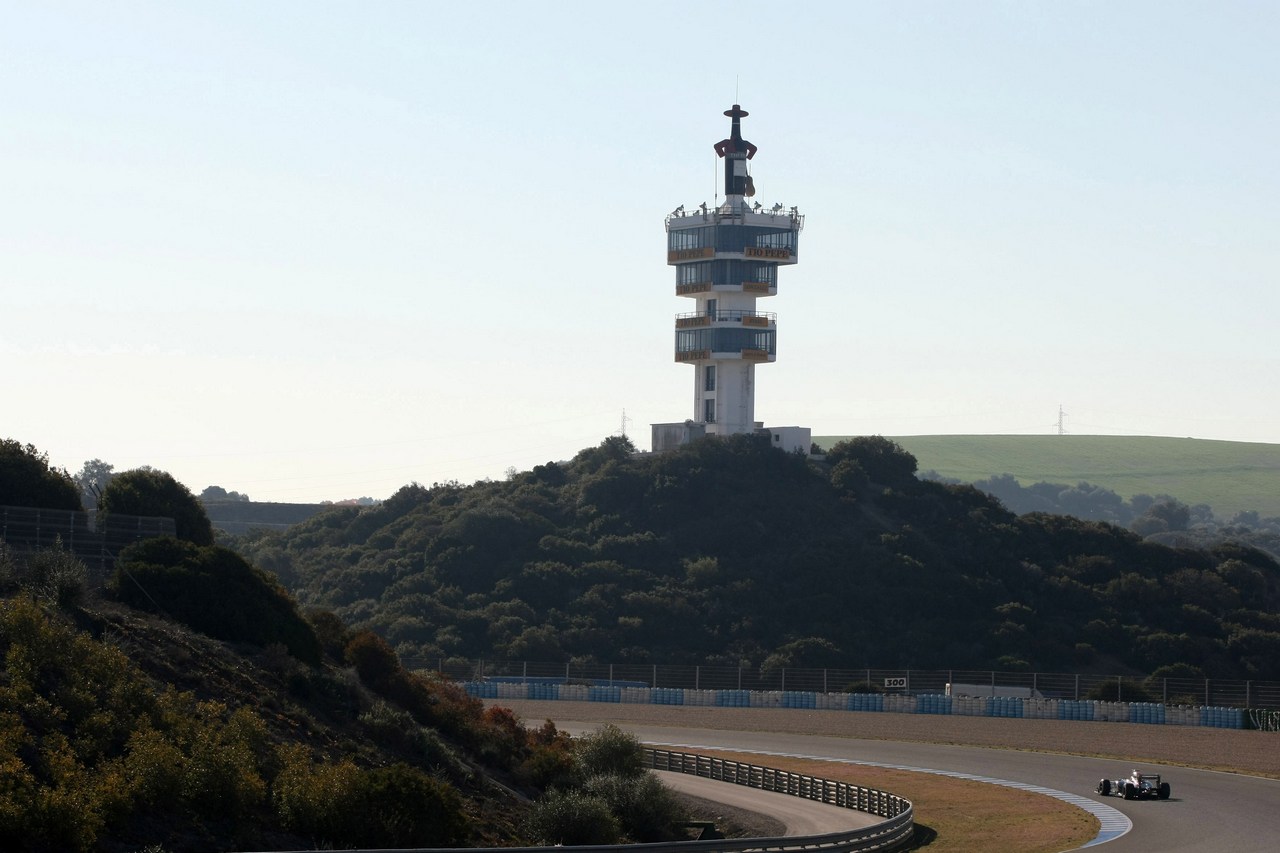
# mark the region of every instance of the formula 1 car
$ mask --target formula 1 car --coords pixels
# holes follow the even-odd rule
[[[1165,800],[1169,798],[1171,791],[1169,783],[1162,782],[1159,774],[1144,774],[1134,768],[1129,778],[1117,780],[1101,779],[1098,783],[1096,791],[1103,796],[1111,795],[1122,796],[1125,800],[1154,798]]]

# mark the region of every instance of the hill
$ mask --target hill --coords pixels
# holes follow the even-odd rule
[[[921,471],[934,470],[944,477],[970,482],[1010,473],[1025,487],[1041,481],[1074,485],[1082,481],[1114,491],[1126,499],[1138,494],[1169,495],[1189,505],[1209,504],[1218,518],[1227,520],[1240,511],[1257,511],[1262,517],[1280,517],[1280,445],[1181,438],[1110,436],[957,435],[953,436],[905,436],[892,439],[916,457]],[[826,436],[813,438],[821,447],[829,447],[848,437]]]
[[[1164,547],[1111,524],[1034,513],[1018,517],[976,488],[917,480],[915,458],[891,441],[873,436],[835,446],[821,465],[744,436],[700,441],[666,454],[636,454],[627,439],[613,437],[564,463],[547,463],[498,483],[409,485],[376,508],[334,508],[286,531],[252,533],[234,547],[279,578],[305,604],[332,609],[353,624],[374,629],[405,657],[792,667],[862,667],[1075,670],[1120,666],[1141,673],[1178,664],[1220,677],[1280,678],[1280,566],[1260,551],[1227,543],[1208,549]]]
[[[178,585],[192,582],[201,566],[235,574],[233,552],[160,537],[123,551],[116,567],[128,566],[104,592],[85,587],[86,569],[68,552],[53,547],[19,557],[0,544],[0,848],[15,853],[121,853],[138,850],[303,849],[505,846],[567,842],[581,827],[561,817],[565,796],[578,796],[590,842],[657,841],[679,837],[679,810],[653,778],[627,778],[598,793],[579,793],[639,762],[640,744],[614,729],[572,740],[549,723],[529,730],[508,709],[486,708],[450,681],[404,669],[384,641],[368,631],[350,631],[330,613],[313,613],[305,630],[320,647],[249,640],[250,626],[217,625],[220,641],[170,617],[143,612],[114,600],[123,582],[146,589],[147,605],[190,619],[211,595],[199,590],[184,596]],[[287,621],[293,605],[268,583],[256,587],[276,613],[256,620]],[[226,595],[242,605],[255,587],[240,577]],[[640,797],[652,807],[623,814],[620,804]]]

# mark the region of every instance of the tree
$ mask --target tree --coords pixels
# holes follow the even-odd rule
[[[227,502],[250,502],[249,496],[235,491],[228,492],[225,488],[215,485],[210,485],[201,492],[199,497],[202,502],[216,502],[220,501]]]
[[[858,437],[839,442],[827,453],[827,461],[834,466],[847,459],[857,462],[870,480],[881,485],[898,485],[914,479],[918,464],[916,458],[894,441],[877,435]]]
[[[1143,514],[1134,520],[1129,527],[1140,535],[1146,536],[1167,531],[1182,531],[1188,528],[1191,518],[1191,508],[1173,498],[1166,498],[1150,505]]]
[[[189,489],[166,472],[143,468],[124,472],[115,476],[103,491],[99,503],[99,510],[107,514],[170,518],[174,520],[177,537],[202,546],[212,545],[214,540],[212,525],[202,505]]]
[[[102,490],[107,485],[114,475],[114,466],[100,459],[87,460],[74,478],[76,483],[80,490],[82,503],[85,508],[90,509],[96,507]]]
[[[82,509],[78,487],[66,470],[50,467],[47,455],[30,444],[24,445],[13,439],[0,440],[0,505],[78,511]]]

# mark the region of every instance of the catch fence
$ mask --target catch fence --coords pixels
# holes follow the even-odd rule
[[[876,668],[776,668],[646,664],[605,664],[406,657],[403,662],[407,668],[438,671],[455,681],[500,681],[705,690],[838,692],[931,695],[962,692],[967,695],[1010,696],[1072,700],[1095,699],[1119,702],[1153,702],[1165,704],[1280,710],[1280,682],[1205,678],[1171,678],[1127,675],[976,670],[931,670]]]

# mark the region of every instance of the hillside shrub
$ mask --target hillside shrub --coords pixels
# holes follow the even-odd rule
[[[112,515],[170,518],[174,520],[177,537],[199,546],[211,546],[214,542],[213,528],[202,503],[188,488],[166,472],[145,468],[141,468],[114,475],[103,490],[98,503],[98,508],[104,524],[110,525]]]
[[[676,840],[687,816],[667,787],[652,773],[644,773],[638,776],[626,777],[616,774],[604,774],[588,777],[582,789],[586,794],[603,800],[617,819],[622,830],[631,840],[644,843]]]
[[[447,773],[451,778],[461,781],[470,778],[473,774],[450,745],[443,740],[435,730],[419,725],[407,711],[394,707],[383,701],[377,701],[366,711],[359,715],[358,720],[366,729],[375,742],[402,755],[417,765]]]
[[[346,760],[325,763],[313,762],[309,750],[301,744],[283,744],[277,751],[281,767],[272,784],[271,795],[274,808],[284,828],[322,845],[344,841],[348,836],[348,814],[361,771],[352,761]]]
[[[527,730],[529,753],[515,772],[516,778],[524,784],[543,790],[554,788],[573,788],[580,785],[582,777],[574,751],[574,740],[565,732],[559,731],[551,720],[547,720],[540,728]]]
[[[625,778],[635,778],[645,773],[643,747],[636,736],[611,723],[581,737],[575,744],[575,754],[584,775],[588,778],[595,775],[612,774]]]
[[[264,753],[265,730],[260,719],[243,707],[231,713],[227,721],[221,725],[219,718],[224,709],[218,703],[202,703],[202,718],[186,745],[187,755],[180,786],[182,800],[196,813],[212,817],[240,817],[265,800],[266,784],[261,771],[261,759]]]
[[[217,546],[200,546],[172,537],[160,537],[142,541],[121,551],[110,588],[120,600],[136,608],[162,613],[214,638],[266,647],[273,643],[282,643],[296,659],[318,666],[322,651],[313,629],[299,613],[295,602],[271,577],[257,569],[233,551]]]
[[[467,824],[458,792],[405,763],[369,770],[361,769],[348,758],[334,762],[314,761],[307,748],[299,744],[281,746],[277,753],[281,768],[272,787],[272,802],[283,827],[323,845],[358,845],[364,847],[460,847],[466,840]]]
[[[621,840],[621,828],[609,805],[602,799],[579,790],[564,790],[556,789],[549,792],[533,804],[526,817],[525,832],[538,844],[567,846],[615,844]]]
[[[346,658],[355,668],[362,682],[373,692],[402,706],[421,724],[434,727],[474,747],[483,739],[483,703],[467,694],[464,688],[441,677],[410,672],[404,669],[395,653],[382,638],[370,631],[364,630],[356,633],[347,645]]]
[[[88,577],[88,569],[82,561],[64,548],[59,537],[52,546],[40,549],[27,559],[25,569],[20,572],[19,585],[33,595],[65,610],[73,609],[80,604],[85,595]]]

